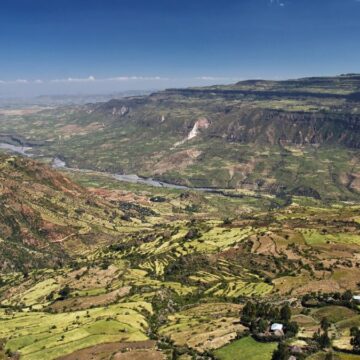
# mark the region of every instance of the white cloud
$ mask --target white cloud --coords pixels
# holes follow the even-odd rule
[[[199,76],[201,77],[197,77],[194,79],[199,80],[215,80],[218,78],[211,76]]]
[[[241,80],[237,77],[215,76],[207,75],[185,78],[179,78],[173,77],[173,78],[157,76],[126,76],[128,75],[103,78],[98,78],[92,75],[83,78],[79,77],[74,77],[62,78],[46,80],[37,79],[31,80],[22,79],[12,80],[0,80],[0,85],[14,85],[37,84],[60,83],[66,84],[77,83],[95,83],[118,82],[152,82],[163,81],[192,80],[212,82],[231,81],[237,81]]]
[[[27,84],[33,84],[31,83],[38,84],[42,84],[43,82],[44,81],[39,79],[35,80],[19,79],[15,79],[17,80],[11,80],[3,81],[5,80],[0,80],[0,84],[7,85],[15,85],[20,84],[18,85]]]
[[[59,83],[63,83],[70,82],[68,83],[75,82],[91,82],[96,81],[95,77],[90,75],[89,77],[85,78],[74,78],[70,77],[66,79],[56,79],[50,81],[52,82]]]
[[[285,5],[285,3],[283,1],[279,0],[270,0],[270,5],[274,5],[282,7],[286,6]],[[360,0],[356,0],[359,1],[360,1]]]
[[[104,80],[111,81],[137,81],[141,80],[148,81],[169,80],[168,78],[164,78],[157,76],[152,77],[140,76],[117,76],[119,77],[114,77],[106,79]]]
[[[198,76],[200,77],[195,77],[195,80],[210,81],[239,81],[239,78],[235,77],[226,77],[208,76]]]
[[[108,78],[95,78],[94,76],[90,76],[86,78],[74,78],[70,77],[65,79],[57,79],[51,80],[51,82],[60,83],[66,83],[87,82],[93,82],[98,81],[96,82],[116,81],[153,81],[164,80],[168,80],[168,78],[164,78],[157,76],[153,76],[149,77],[145,76],[119,76]]]

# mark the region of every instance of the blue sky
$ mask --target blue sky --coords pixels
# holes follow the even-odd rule
[[[310,75],[329,75],[350,72],[360,72],[360,0],[117,0],[0,0],[0,96],[29,95],[64,93],[100,93],[120,90],[156,88],[234,82],[241,79],[256,78],[284,79]]]

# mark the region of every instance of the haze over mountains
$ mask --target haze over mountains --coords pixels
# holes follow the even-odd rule
[[[135,90],[133,91],[127,91],[105,94],[85,94],[51,95],[42,95],[40,96],[23,98],[19,97],[0,97],[0,107],[3,109],[13,109],[26,108],[30,106],[39,106],[46,107],[53,106],[76,105],[83,105],[89,103],[100,102],[104,102],[109,100],[114,99],[130,96],[138,96],[148,94],[153,91],[147,90]]]

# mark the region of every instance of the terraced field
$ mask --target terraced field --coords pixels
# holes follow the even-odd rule
[[[151,312],[151,305],[147,303],[123,303],[103,308],[90,309],[86,311],[72,311],[71,313],[51,314],[40,312],[32,312],[8,314],[4,311],[0,311],[2,326],[0,332],[2,338],[8,338],[7,349],[13,352],[19,351],[25,359],[34,360],[41,359],[48,360],[55,359],[63,355],[69,354],[77,350],[101,343],[120,341],[142,341],[147,339],[146,330],[148,325],[144,316],[141,311]]]
[[[3,179],[0,200],[2,222],[0,226],[3,249],[12,249],[13,257],[6,253],[1,254],[5,261],[0,276],[0,354],[4,359],[45,360],[105,359],[188,360],[194,357],[201,360],[218,359],[270,359],[280,339],[270,337],[269,327],[272,322],[281,321],[279,313],[284,304],[289,304],[292,313],[291,320],[299,328],[294,334],[287,332],[283,340],[289,348],[300,347],[307,357],[323,357],[322,347],[314,340],[314,334],[320,331],[322,319],[327,317],[333,349],[340,358],[348,351],[353,351],[351,343],[351,328],[360,326],[359,306],[350,298],[359,293],[360,263],[360,209],[358,205],[340,201],[325,203],[318,199],[294,196],[291,203],[279,205],[270,210],[264,198],[230,197],[213,193],[155,188],[137,184],[124,184],[94,173],[72,174],[72,180],[34,161],[5,155],[1,158],[0,175]],[[272,319],[265,319],[260,334],[257,328],[259,317],[246,322],[244,307],[248,302],[275,309]],[[16,251],[8,244],[18,244],[26,253]],[[37,264],[36,258],[50,259]],[[9,211],[14,205],[18,212]],[[269,342],[259,341],[265,336]]]

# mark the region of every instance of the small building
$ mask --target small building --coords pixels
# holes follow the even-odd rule
[[[271,333],[276,336],[280,337],[284,336],[284,329],[283,324],[277,323],[273,323],[270,328]]]
[[[273,323],[270,328],[270,329],[272,332],[279,331],[283,331],[283,324],[277,323]]]

